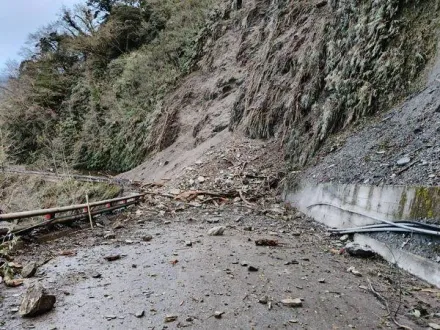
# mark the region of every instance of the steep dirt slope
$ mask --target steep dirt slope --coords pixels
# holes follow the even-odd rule
[[[284,155],[294,167],[301,167],[308,162],[330,134],[348,126],[366,115],[386,109],[395,104],[413,88],[417,88],[424,69],[435,53],[438,25],[438,5],[429,1],[399,1],[389,0],[353,2],[349,1],[295,1],[283,0],[271,1],[225,1],[219,10],[221,20],[207,27],[203,37],[205,41],[196,70],[164,101],[162,114],[156,124],[156,154],[139,167],[122,176],[134,179],[152,180],[177,177],[184,167],[198,159],[211,148],[228,145],[237,136],[268,139],[275,138],[286,146]]]

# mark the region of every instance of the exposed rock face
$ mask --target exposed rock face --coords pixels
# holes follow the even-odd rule
[[[32,317],[40,315],[52,310],[56,301],[56,296],[46,294],[44,287],[38,282],[35,282],[30,285],[25,294],[21,303],[19,310],[19,314],[24,317]]]

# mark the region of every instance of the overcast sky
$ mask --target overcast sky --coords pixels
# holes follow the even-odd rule
[[[4,67],[5,63],[10,59],[15,60],[20,60],[19,53],[26,41],[29,34],[36,31],[40,27],[56,20],[63,5],[70,7],[77,3],[86,2],[83,0],[0,0],[0,72]]]

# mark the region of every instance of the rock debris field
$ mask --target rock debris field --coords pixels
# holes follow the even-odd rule
[[[435,328],[440,322],[439,290],[394,268],[377,257],[358,258],[347,253],[344,248],[350,237],[331,237],[324,229],[293,210],[284,210],[283,214],[269,213],[262,214],[254,209],[230,205],[221,207],[194,208],[170,215],[149,214],[146,207],[114,217],[97,219],[101,226],[92,230],[88,228],[72,229],[62,235],[56,232],[35,239],[12,255],[16,268],[34,261],[37,265],[36,274],[24,280],[24,284],[16,287],[2,286],[0,293],[1,318],[0,329],[175,329],[179,328],[214,329],[397,329],[397,324],[413,329]],[[22,317],[23,300],[28,299],[26,292],[28,286],[43,287],[51,302],[53,296],[57,299],[52,309],[34,317]],[[33,306],[24,305],[29,311]]]

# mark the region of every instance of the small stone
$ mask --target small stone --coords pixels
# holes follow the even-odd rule
[[[298,307],[302,307],[302,302],[300,298],[293,299],[289,298],[287,299],[285,299],[281,300],[281,303],[286,306],[290,307],[294,307],[294,308]]]
[[[440,325],[435,323],[430,323],[428,324],[430,328],[437,330],[438,330],[440,329]]]
[[[344,242],[348,240],[349,239],[349,235],[345,234],[347,235],[344,235],[340,237],[340,241]]]
[[[115,239],[116,237],[115,233],[108,233],[104,235],[104,239]]]
[[[346,245],[344,249],[352,256],[363,258],[369,258],[374,256],[375,252],[369,247],[365,245],[361,246],[362,245],[352,242],[351,242]]]
[[[31,317],[40,315],[50,311],[53,307],[56,301],[56,297],[53,295],[47,295],[44,288],[39,282],[35,282],[30,285],[27,290],[24,296],[19,309],[19,314],[23,317]]]
[[[246,261],[242,261],[240,262],[241,266],[248,266],[248,262]]]
[[[257,272],[259,269],[260,268],[250,265],[248,267],[248,271],[253,272]]]
[[[181,192],[181,190],[179,189],[172,189],[168,192],[172,195],[179,195]]]
[[[144,317],[145,313],[145,312],[143,309],[142,311],[138,311],[135,315],[137,318],[141,318]]]
[[[107,315],[104,317],[108,320],[113,320],[117,318],[117,316],[115,315]]]
[[[96,278],[101,278],[102,276],[100,273],[96,272],[92,274],[92,278],[98,279]]]
[[[209,230],[208,233],[209,236],[219,236],[223,235],[226,228],[224,226],[220,226],[218,227],[214,227]]]
[[[132,240],[127,239],[126,241],[125,239],[125,243],[128,244],[132,244],[135,242]]]
[[[296,260],[291,260],[293,261],[288,261],[283,264],[285,265],[291,265],[298,264],[300,263]]]
[[[122,258],[121,257],[118,253],[117,255],[111,255],[104,257],[105,260],[110,261],[114,261]]]
[[[214,317],[218,319],[220,319],[225,312],[215,311],[214,313]]]
[[[289,323],[295,324],[298,323],[298,320],[294,319],[290,319],[292,320],[289,320]]]
[[[25,278],[29,278],[34,276],[37,270],[37,264],[34,262],[29,262],[31,263],[26,264],[23,268],[21,272],[22,277]]]
[[[199,176],[197,179],[198,182],[201,183],[205,182],[206,180],[203,176]]]
[[[325,283],[325,279],[323,278],[317,280],[319,281],[317,282],[321,283]]]
[[[188,322],[193,322],[193,318],[191,317],[187,317],[185,321]]]
[[[186,241],[185,244],[185,246],[190,247],[192,247],[193,243],[190,241]]]
[[[257,301],[262,304],[267,304],[268,302],[268,297],[266,296],[262,297]]]
[[[125,226],[122,222],[118,221],[120,222],[116,222],[113,226],[113,229],[120,229],[125,228]]]
[[[173,322],[177,320],[178,318],[178,316],[174,315],[167,315],[165,318],[164,322],[167,323]]]
[[[253,229],[253,227],[251,226],[246,226],[248,227],[244,227],[243,230],[246,231],[252,231]]]
[[[153,238],[153,236],[149,234],[145,235],[142,237],[142,239],[144,242],[148,242],[152,240]]]
[[[356,270],[354,266],[350,267],[346,270],[349,272],[355,275],[355,276],[362,277],[362,274],[358,271]]]
[[[411,158],[407,156],[404,157],[399,159],[396,163],[398,166],[404,166],[410,163],[411,162]]]

